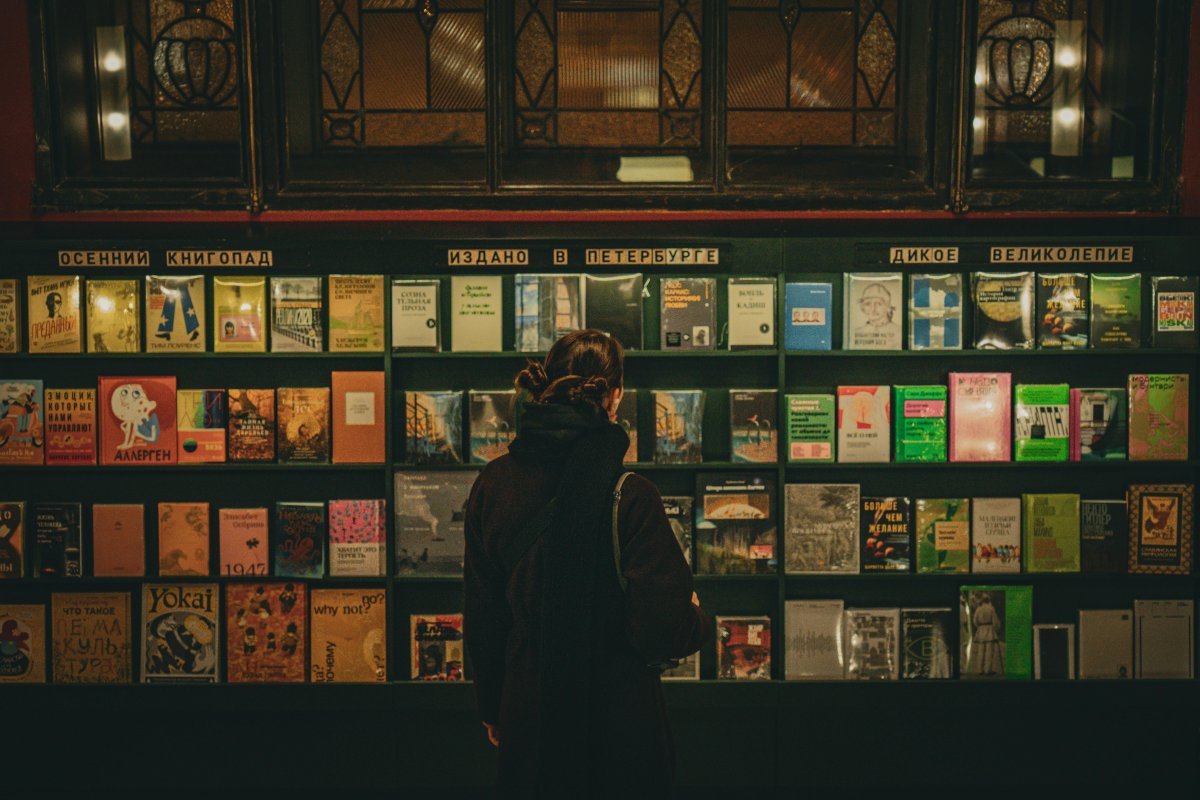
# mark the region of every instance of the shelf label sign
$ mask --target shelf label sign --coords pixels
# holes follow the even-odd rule
[[[719,264],[719,247],[679,247],[677,248],[643,248],[585,249],[585,263],[589,266],[634,266],[657,265],[680,266],[715,265]]]
[[[273,267],[273,251],[269,250],[167,250],[166,255],[166,266],[190,268],[199,267]]]
[[[959,264],[959,247],[952,247],[908,246],[910,247],[889,247],[889,253],[888,264]]]
[[[67,268],[88,267],[150,267],[150,256],[149,251],[141,250],[58,250],[58,266]]]
[[[524,267],[529,265],[529,249],[509,249],[452,249],[447,251],[447,265],[452,266],[517,266]]]
[[[1103,246],[1057,245],[1055,246],[994,246],[989,249],[989,260],[991,264],[1004,263],[1132,263],[1134,259],[1134,246]]]

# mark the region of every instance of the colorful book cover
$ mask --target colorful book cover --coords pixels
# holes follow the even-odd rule
[[[899,678],[900,663],[899,640],[900,612],[898,608],[854,608],[845,610],[843,617],[844,630],[846,680],[895,680]]]
[[[1141,274],[1091,274],[1092,317],[1091,322],[1091,347],[1098,348],[1134,349],[1141,346]]]
[[[15,353],[20,352],[21,344],[22,319],[21,306],[21,293],[19,281],[15,279],[0,279],[0,353]]]
[[[655,438],[654,463],[699,463],[703,461],[702,450],[702,439],[705,396],[702,390],[656,390],[652,392],[655,409]]]
[[[150,275],[146,279],[146,352],[202,352],[206,350],[204,317],[205,311],[205,278],[201,275],[179,277]]]
[[[311,596],[311,650],[309,673],[311,683],[384,683],[387,679],[387,612],[386,591],[381,588],[313,589]]]
[[[832,346],[832,285],[828,283],[786,283],[785,288],[785,349],[789,351],[811,351],[830,350]]]
[[[730,414],[731,460],[735,462],[776,463],[778,459],[777,419],[778,405],[778,391],[773,389],[759,390],[729,390]]]
[[[177,390],[176,401],[178,463],[220,463],[226,461],[226,433],[228,422],[227,396],[224,390],[216,389]]]
[[[420,351],[437,352],[441,348],[440,325],[440,293],[441,281],[437,278],[422,280],[393,280],[391,300],[392,310],[392,331],[391,346],[394,351]]]
[[[717,639],[717,678],[729,680],[771,680],[771,619],[766,616],[717,616],[715,620]]]
[[[116,352],[135,353],[141,351],[141,340],[139,304],[139,281],[135,279],[127,280],[88,279],[86,286],[87,308],[87,352],[92,353],[103,353]]]
[[[264,576],[268,574],[267,554],[269,547],[268,509],[264,508],[222,508],[219,512],[218,524],[219,532],[219,573],[224,576],[245,577]]]
[[[1130,374],[1128,379],[1129,425],[1128,456],[1130,460],[1188,460],[1190,390],[1188,374]]]
[[[690,496],[662,496],[665,514],[686,561],[690,567],[693,563],[693,542],[694,498]]]
[[[785,679],[790,680],[840,680],[844,679],[843,630],[844,601],[838,599],[826,600],[787,600],[784,605],[785,623]]]
[[[384,348],[384,277],[380,275],[329,275],[329,352],[382,352]]]
[[[1011,373],[950,373],[949,461],[1009,461],[1011,456]]]
[[[1154,312],[1151,339],[1154,347],[1194,348],[1198,345],[1196,323],[1196,297],[1199,281],[1196,275],[1184,276],[1152,276],[1153,306]]]
[[[0,384],[0,465],[43,465],[45,439],[43,381],[33,379],[9,379]]]
[[[1037,302],[1039,319],[1038,346],[1047,349],[1071,349],[1088,347],[1090,302],[1088,275],[1083,273],[1038,274]]]
[[[889,462],[891,455],[891,386],[838,386],[837,390],[838,402],[838,427],[837,460],[843,463],[872,463]]]
[[[274,553],[274,575],[278,577],[303,578],[322,578],[325,572],[325,546],[327,535],[325,502],[277,502],[275,508]]]
[[[772,473],[702,473],[696,476],[695,535],[696,573],[701,574],[774,574],[777,570],[777,525],[775,515],[775,477]]]
[[[500,391],[485,391],[469,390],[470,431],[470,463],[487,463],[507,453],[509,444],[516,436],[516,394],[514,390]]]
[[[266,352],[266,278],[262,276],[219,277],[213,277],[213,339],[215,352]]]
[[[847,273],[844,277],[843,300],[843,350],[902,350],[902,275],[898,273]]]
[[[904,608],[900,613],[901,656],[900,677],[906,680],[950,679],[954,677],[953,635],[957,622],[953,608]]]
[[[352,500],[328,500],[329,560],[329,573],[331,577],[352,576],[376,577],[386,575],[386,538],[385,499],[356,499]]]
[[[1127,510],[1129,522],[1129,543],[1128,572],[1138,574],[1190,574],[1192,569],[1194,528],[1194,484],[1135,484],[1129,486],[1126,493]]]
[[[46,389],[44,393],[46,405],[45,412],[45,463],[49,465],[91,465],[97,463],[96,408],[96,389]]]
[[[1034,573],[1055,572],[1080,572],[1080,496],[1076,494],[1038,494],[1023,494],[1023,547],[1026,572]]]
[[[917,573],[968,573],[970,565],[970,512],[971,502],[969,498],[921,498],[916,500],[915,520],[917,547]]]
[[[1117,574],[1126,572],[1129,551],[1128,542],[1128,518],[1125,500],[1082,500],[1080,506],[1080,551],[1081,571],[1087,573],[1110,573]]]
[[[785,547],[784,560],[785,572],[791,574],[854,574],[859,572],[860,488],[858,484],[786,484],[785,489]]]
[[[99,577],[140,577],[145,575],[145,507],[141,504],[93,504],[92,509],[92,529],[93,575]]]
[[[971,502],[972,509],[971,526],[971,573],[1021,573],[1022,555],[1022,528],[1021,499],[1016,497],[976,497]]]
[[[910,274],[909,279],[909,348],[914,350],[935,349],[962,349],[962,278],[960,274]]]
[[[177,463],[176,400],[176,380],[175,376],[111,377],[101,376],[99,380],[100,417],[99,421],[100,465],[143,465],[158,466]]]
[[[772,348],[776,346],[775,331],[776,307],[776,280],[772,278],[730,278],[727,287],[727,303],[730,349],[749,348]]]
[[[323,302],[322,281],[319,276],[304,277],[274,277],[270,278],[271,300],[271,323],[270,348],[272,352],[321,352],[324,346],[323,327]]]
[[[503,349],[502,316],[503,277],[498,276],[451,276],[451,350],[455,352],[498,352]]]
[[[79,276],[42,276],[32,275],[27,277],[28,349],[30,353],[81,353],[82,327],[80,308],[80,290],[81,280]]]
[[[1070,441],[1071,461],[1112,460],[1123,460],[1127,458],[1128,431],[1126,390],[1117,388],[1073,388],[1070,393],[1071,401],[1071,437]]]
[[[960,593],[960,677],[967,679],[996,679],[1027,680],[1031,678],[1033,590],[1031,586],[1009,585],[1005,586],[962,586]]]
[[[385,413],[385,379],[383,371],[332,371],[331,376],[332,416],[332,463],[349,463],[382,464],[385,459],[387,440]]]
[[[582,276],[578,274],[517,274],[514,279],[514,314],[515,324],[514,349],[520,352],[545,352],[563,335],[583,328],[583,289]]]
[[[423,614],[410,616],[411,676],[412,680],[431,681],[463,681],[464,675],[463,614]]]
[[[227,457],[229,461],[274,461],[276,438],[275,389],[232,389],[227,390],[228,407]]]
[[[0,608],[0,684],[27,683],[45,683],[47,675],[45,606],[28,604],[2,604]]]
[[[833,462],[836,429],[835,400],[834,395],[790,394],[785,397],[787,412],[787,459],[789,463],[806,462]]]
[[[132,654],[130,624],[130,594],[125,592],[66,593],[53,592],[51,604],[52,653],[50,661],[54,683],[129,683],[132,679]]]
[[[638,449],[638,390],[626,388],[623,392],[616,411],[616,421],[626,433],[629,439],[629,447],[623,459],[624,463],[635,463],[639,460]]]
[[[330,391],[329,387],[309,388],[280,387],[276,390],[277,438],[276,452],[279,462],[328,463],[330,456]]]
[[[26,515],[26,504],[21,501],[0,501],[0,580],[20,578],[25,577],[25,555],[27,548],[25,532],[27,528]]]
[[[407,464],[440,464],[463,463],[462,448],[462,391],[407,391],[405,395],[405,450]]]
[[[220,658],[219,613],[219,585],[214,583],[160,584],[142,584],[142,682],[168,684],[217,683]]]
[[[306,676],[307,608],[307,587],[303,582],[239,583],[225,584],[225,593],[227,681],[231,683],[261,682],[276,683],[304,683]]]
[[[464,530],[467,500],[472,486],[478,474],[476,470],[449,471],[399,471],[395,473],[395,502],[396,574],[401,575],[461,576],[463,570]]]
[[[711,350],[715,348],[714,333],[716,325],[716,281],[711,278],[661,278],[660,282],[661,302],[660,313],[661,335],[661,350],[691,349],[696,350]]]
[[[1069,453],[1070,429],[1070,387],[1065,384],[1017,384],[1015,388],[1015,461],[1066,461]]]
[[[77,578],[83,575],[83,546],[81,516],[81,504],[68,502],[39,502],[33,506],[32,519],[32,536],[35,550],[34,559],[34,577],[60,577]]]
[[[860,557],[861,571],[865,573],[880,572],[911,572],[911,566],[913,533],[910,500],[906,497],[863,497],[861,501],[860,528]]]
[[[947,460],[947,420],[948,388],[942,385],[904,386],[898,385],[894,387],[895,431],[895,461],[900,462],[943,462]]]
[[[205,576],[210,574],[210,507],[208,502],[159,502],[158,507],[158,576]]]
[[[1031,349],[1035,344],[1034,319],[1035,291],[1033,271],[1010,273],[998,273],[980,272],[972,273],[972,296],[974,304],[974,348],[979,349]]]

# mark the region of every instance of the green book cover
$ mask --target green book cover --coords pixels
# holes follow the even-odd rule
[[[1025,556],[1025,567],[1027,572],[1080,572],[1080,496],[1076,494],[1024,494],[1023,499],[1023,541],[1022,546]]]
[[[979,585],[960,587],[960,676],[965,679],[994,679],[1027,680],[1032,677],[1032,585]]]
[[[1141,343],[1141,274],[1092,274],[1091,279],[1092,310],[1091,325],[1091,346],[1095,348],[1139,348]]]
[[[836,426],[834,395],[816,394],[790,394],[786,396],[787,416],[787,458],[789,462],[834,462],[834,441]]]
[[[1069,453],[1070,427],[1070,387],[1066,384],[1017,384],[1015,388],[1016,399],[1014,437],[1016,461],[1066,461]]]
[[[946,416],[948,392],[946,385],[932,385],[910,386],[896,385],[894,389],[895,429],[895,461],[900,462],[944,462],[947,458],[947,427]]]
[[[933,499],[921,498],[916,500],[917,559],[917,573],[969,573],[970,553],[970,498],[945,498]]]

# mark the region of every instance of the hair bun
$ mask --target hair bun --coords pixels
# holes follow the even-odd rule
[[[542,363],[531,359],[527,359],[527,365],[517,376],[516,382],[519,387],[528,391],[534,398],[538,398],[543,394],[550,383],[548,376]]]

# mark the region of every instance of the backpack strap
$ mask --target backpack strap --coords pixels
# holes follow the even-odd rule
[[[626,591],[627,581],[622,572],[618,520],[620,499],[624,482],[634,473],[626,471],[619,476],[613,492],[611,534],[613,556],[617,579],[622,592]]]

